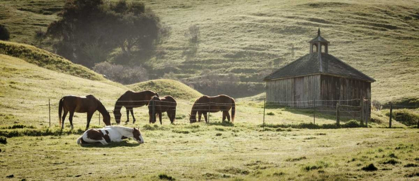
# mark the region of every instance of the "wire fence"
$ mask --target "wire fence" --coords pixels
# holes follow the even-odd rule
[[[316,117],[326,117],[331,118],[331,116],[336,116],[336,124],[340,125],[340,120],[344,119],[349,120],[353,119],[361,121],[361,124],[366,123],[368,123],[369,113],[371,112],[365,110],[370,108],[366,105],[370,102],[368,99],[350,99],[346,100],[318,100],[296,101],[272,101],[264,103],[264,109],[273,110],[280,108],[290,108],[295,111],[305,111],[305,115],[311,115],[313,119],[312,123],[316,125]],[[264,125],[266,116],[264,114],[263,119]],[[274,114],[270,112],[266,114]]]
[[[350,99],[346,100],[319,100],[297,101],[285,101],[263,102],[263,115],[260,114],[261,122],[264,126],[267,120],[272,123],[280,123],[278,116],[269,116],[273,110],[282,109],[284,108],[288,111],[308,116],[312,118],[312,123],[316,125],[316,119],[321,118],[332,119],[336,119],[336,124],[340,124],[340,120],[358,120],[362,124],[368,125],[371,112],[371,100],[367,99]],[[188,115],[193,111],[199,112],[207,114],[207,118],[209,123],[210,114],[219,111],[231,111],[230,109],[232,105],[231,103],[217,103],[213,102],[205,103],[197,103],[181,101],[177,102],[162,100],[157,101],[153,104],[146,100],[142,100],[138,101],[117,101],[112,110],[106,110],[111,114],[118,114],[118,110],[121,115],[121,107],[137,107],[138,105],[150,107],[147,113],[155,114],[160,111],[166,112],[169,111],[176,110],[180,107],[189,107],[191,112],[186,113],[182,112],[183,115]],[[390,116],[393,109],[416,109],[418,108],[415,106],[395,105],[391,105],[390,112]],[[51,99],[48,99],[48,112],[49,126],[51,126]],[[98,124],[101,125],[101,115],[98,114],[99,119]],[[391,115],[390,120],[389,127],[391,127]],[[58,107],[58,105],[54,104],[53,105]]]

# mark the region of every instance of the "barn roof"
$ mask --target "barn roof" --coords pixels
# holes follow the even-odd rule
[[[320,67],[320,63],[318,53],[317,52],[308,54],[296,60],[274,72],[264,78],[264,81],[267,81],[277,79],[282,79],[287,78],[304,76],[320,74],[330,75],[363,80],[369,82],[374,82],[375,80],[359,71],[335,57],[329,54],[325,53],[321,53],[322,67]]]

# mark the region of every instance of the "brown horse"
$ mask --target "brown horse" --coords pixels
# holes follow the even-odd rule
[[[162,124],[162,114],[163,112],[167,112],[167,114],[170,120],[171,124],[173,124],[175,119],[176,113],[176,108],[177,104],[175,100],[172,96],[165,96],[165,97],[161,99],[157,96],[153,96],[150,101],[148,105],[149,113],[149,122],[151,123],[155,123],[156,121],[156,114],[160,115],[159,116],[160,124]]]
[[[201,120],[201,115],[204,114],[205,121],[208,123],[207,118],[207,112],[216,112],[221,111],[223,112],[223,116],[222,121],[224,121],[226,117],[230,122],[230,116],[228,112],[231,108],[232,122],[234,122],[235,112],[235,103],[234,99],[226,95],[220,95],[216,96],[203,96],[197,99],[194,104],[191,111],[190,118],[190,123],[192,123],[196,122],[196,113],[198,112],[199,123]]]
[[[97,110],[101,113],[103,118],[103,122],[107,125],[111,125],[110,122],[110,116],[108,112],[102,103],[92,95],[87,95],[86,97],[70,96],[65,96],[59,100],[59,121],[61,125],[61,129],[65,128],[64,127],[64,123],[67,113],[70,112],[69,116],[70,126],[71,124],[71,129],[73,129],[73,122],[72,124],[74,112],[83,113],[87,112],[87,120],[86,131],[89,127],[89,125],[94,112]],[[62,113],[62,110],[64,110],[64,114],[61,118]]]
[[[121,117],[121,113],[120,111],[123,106],[126,108],[127,115],[127,119],[126,123],[130,122],[129,121],[129,113],[130,111],[133,119],[134,124],[136,120],[134,116],[133,109],[133,108],[138,107],[145,106],[143,105],[148,105],[149,100],[154,96],[158,96],[158,94],[154,92],[150,91],[146,91],[139,92],[127,91],[122,95],[120,97],[115,103],[114,114],[117,124],[121,123],[120,122]]]

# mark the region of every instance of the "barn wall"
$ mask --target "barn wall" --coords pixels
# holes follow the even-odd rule
[[[351,100],[360,99],[364,98],[370,100],[364,103],[364,114],[367,118],[368,121],[370,117],[371,99],[371,83],[366,81],[337,77],[325,75],[321,75],[321,91],[320,96],[322,100]],[[360,101],[348,101],[350,102],[341,101],[340,104],[345,104],[355,106],[360,106]],[[325,106],[335,107],[337,102],[338,101],[324,101]]]
[[[313,100],[320,100],[320,75],[315,75],[313,76],[299,77],[287,79],[276,80],[267,82],[266,91],[267,102],[276,103],[287,106],[296,107],[310,107]]]

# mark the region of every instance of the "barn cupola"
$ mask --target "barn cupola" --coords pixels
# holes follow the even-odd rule
[[[310,41],[309,40],[310,46],[310,54],[317,52],[320,53],[324,53],[328,54],[328,47],[329,41],[328,41],[322,37],[321,38],[320,27],[318,30],[318,34],[316,38],[315,38]]]

